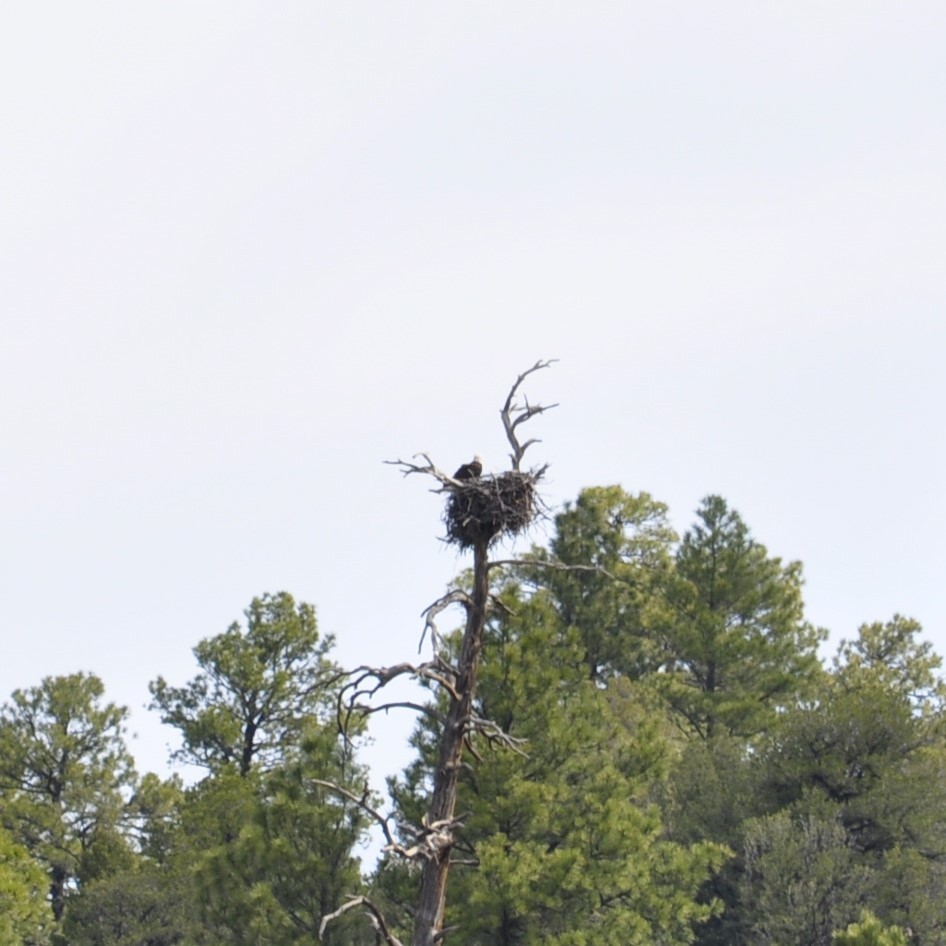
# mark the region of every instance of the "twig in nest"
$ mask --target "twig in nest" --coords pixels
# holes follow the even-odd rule
[[[459,487],[451,490],[445,507],[444,520],[447,531],[447,540],[464,549],[475,548],[481,541],[490,544],[502,536],[513,536],[526,530],[537,515],[540,505],[536,487],[543,471],[527,473],[509,471],[495,476],[488,476],[466,481]]]

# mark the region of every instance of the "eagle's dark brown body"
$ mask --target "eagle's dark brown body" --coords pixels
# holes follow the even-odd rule
[[[467,480],[476,479],[481,476],[483,468],[482,458],[477,454],[473,460],[460,466],[453,478],[457,480]]]

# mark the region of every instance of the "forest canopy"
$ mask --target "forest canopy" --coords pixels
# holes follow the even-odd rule
[[[445,918],[448,942],[495,944],[664,944],[824,946],[837,942],[946,944],[946,697],[939,661],[916,622],[899,614],[863,625],[827,659],[820,653],[827,634],[805,619],[802,566],[772,554],[722,496],[707,496],[683,536],[670,529],[667,508],[649,495],[609,486],[587,489],[553,516],[550,540],[494,574],[471,715],[490,724],[471,729],[458,785]],[[414,851],[437,769],[448,696],[438,687],[435,663],[426,664],[414,733],[386,800],[373,796],[363,759],[365,720],[339,728],[341,698],[352,678],[333,658],[334,639],[319,629],[315,606],[282,591],[253,597],[240,619],[194,644],[198,673],[189,681],[152,680],[151,708],[181,739],[173,759],[201,767],[195,784],[136,771],[126,732],[127,710],[108,701],[105,683],[90,672],[25,681],[0,707],[0,944],[130,946],[282,944],[404,942],[411,929],[419,872],[402,853]],[[363,841],[382,821],[389,842],[378,863],[362,863]],[[458,655],[461,631],[438,633],[445,666]],[[453,604],[466,576],[442,600]]]

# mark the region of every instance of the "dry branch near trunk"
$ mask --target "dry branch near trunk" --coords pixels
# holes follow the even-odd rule
[[[390,930],[382,913],[368,897],[360,896],[348,901],[337,910],[322,917],[318,933],[319,939],[323,937],[325,929],[330,922],[351,910],[363,905],[366,909],[366,914],[371,921],[380,938],[390,946],[405,946]]]
[[[353,718],[366,716],[396,708],[407,708],[429,716],[442,724],[444,720],[431,707],[409,701],[393,701],[376,704],[368,702],[396,678],[405,677],[438,685],[449,693],[455,693],[455,685],[458,671],[438,653],[432,660],[416,665],[407,662],[388,667],[373,667],[364,665],[348,673],[349,682],[339,690],[336,709],[339,730],[347,740]]]
[[[418,647],[418,653],[422,650],[424,640],[429,630],[431,638],[431,646],[435,655],[440,655],[441,651],[440,637],[435,621],[441,612],[452,604],[461,604],[467,611],[472,603],[470,597],[464,590],[454,589],[431,604],[420,615],[425,618],[425,624]]]

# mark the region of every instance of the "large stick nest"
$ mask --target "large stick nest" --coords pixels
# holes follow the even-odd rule
[[[482,543],[489,545],[503,537],[512,537],[526,530],[539,513],[539,501],[536,485],[541,473],[525,473],[514,470],[494,476],[486,476],[466,481],[460,486],[451,486],[444,514],[444,520],[447,530],[447,540],[463,549],[472,548]]]

